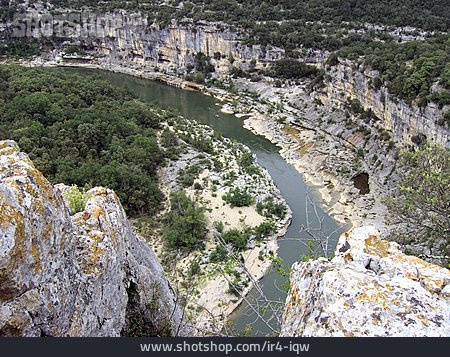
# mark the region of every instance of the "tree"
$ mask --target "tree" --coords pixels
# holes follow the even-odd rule
[[[251,206],[255,201],[252,195],[245,189],[240,189],[239,187],[235,187],[235,188],[229,190],[229,192],[225,195],[223,195],[222,199],[226,202],[230,204],[231,207],[238,207]]]
[[[205,208],[199,206],[188,197],[187,198],[186,194],[182,191],[171,194],[171,210],[166,214],[165,219],[166,227],[163,233],[166,243],[170,249],[181,249],[186,250],[189,252],[202,247],[207,233],[207,227],[205,215],[204,216]]]
[[[416,245],[425,244],[431,248],[432,254],[439,253],[448,257],[450,253],[450,172],[450,150],[438,145],[432,146],[428,144],[421,148],[417,148],[412,151],[402,151],[401,156],[401,170],[400,175],[401,179],[393,196],[386,198],[385,202],[389,209],[391,222],[400,225],[395,232],[395,237],[403,243]]]

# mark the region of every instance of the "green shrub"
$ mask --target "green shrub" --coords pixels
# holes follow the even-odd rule
[[[235,188],[230,190],[227,194],[222,197],[224,201],[228,203],[232,207],[238,207],[249,206],[253,204],[254,204],[255,200],[254,200],[253,196],[244,189],[241,189],[238,187]]]
[[[232,229],[222,234],[222,238],[226,243],[230,243],[236,251],[242,251],[246,249],[249,238],[249,237],[248,233],[239,231],[238,229]]]
[[[203,164],[199,162],[197,163],[179,171],[176,181],[183,187],[185,188],[190,187],[194,184],[195,180],[198,176],[204,169]]]
[[[195,190],[201,190],[203,189],[202,185],[198,182],[195,182],[194,187]]]
[[[216,221],[213,223],[213,227],[220,233],[222,233],[224,229],[224,223],[220,221]]]
[[[271,221],[264,221],[259,225],[254,228],[253,231],[255,235],[257,240],[262,240],[267,237],[271,234],[273,233],[275,227],[273,222]]]
[[[210,257],[210,262],[215,263],[219,263],[227,261],[228,253],[226,249],[223,245],[220,244],[216,246],[215,250],[211,252]]]
[[[270,217],[275,216],[281,218],[286,214],[286,208],[283,203],[274,203],[273,198],[274,197],[269,197],[263,202],[258,202],[256,205],[256,209],[259,214],[266,217]]]
[[[165,227],[163,230],[163,237],[167,246],[171,249],[181,249],[189,252],[203,247],[207,232],[207,228],[206,219],[204,214],[205,208],[199,206],[188,197],[181,191],[171,194],[171,208],[164,218]]]
[[[81,190],[74,184],[71,188],[64,192],[64,196],[67,202],[70,213],[71,216],[79,212],[83,211],[90,196],[85,190]]]

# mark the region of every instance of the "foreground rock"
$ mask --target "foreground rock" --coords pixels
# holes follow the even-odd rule
[[[64,186],[53,187],[35,167],[26,154],[21,153],[16,143],[4,140],[0,145],[0,335],[25,336],[115,336],[131,334],[169,335],[184,334],[186,330],[182,323],[182,315],[168,281],[159,263],[149,246],[132,232],[124,211],[115,193],[108,189],[96,188],[88,192],[90,197],[83,211],[71,217],[63,196]]]
[[[336,255],[331,261],[321,258],[303,263],[295,263],[291,275],[291,285],[283,318],[281,336],[450,336],[450,272],[446,269],[430,264],[412,256],[406,256],[398,250],[397,244],[378,239],[374,227],[361,227],[341,236],[336,249]]]

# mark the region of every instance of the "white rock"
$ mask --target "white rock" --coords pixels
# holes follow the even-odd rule
[[[378,232],[372,227],[364,226],[342,235],[337,246],[334,258],[330,261],[323,258],[302,263],[294,263],[291,275],[291,284],[283,318],[281,336],[450,336],[450,273],[447,269],[428,263],[417,258],[403,254],[396,243],[384,241],[377,238]]]
[[[149,246],[132,232],[125,213],[115,193],[105,188],[95,188],[89,192],[92,196],[87,203],[84,211],[71,217],[62,193],[66,189],[64,185],[52,186],[36,168],[28,157],[20,152],[16,143],[0,140],[0,335],[29,336],[119,336],[127,327],[128,320],[131,315],[142,317],[143,321],[168,334],[185,334],[187,330],[182,325],[181,311],[175,304],[175,297],[161,266]]]

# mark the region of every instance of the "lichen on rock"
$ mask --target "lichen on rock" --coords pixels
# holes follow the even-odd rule
[[[450,336],[450,273],[447,269],[425,262],[418,258],[403,254],[396,243],[380,240],[377,236],[377,232],[373,227],[365,226],[353,230],[342,235],[337,246],[335,256],[331,261],[321,258],[293,265],[290,290],[286,302],[281,336]]]
[[[174,294],[160,264],[147,244],[132,232],[125,213],[115,193],[106,188],[95,188],[89,191],[89,198],[83,211],[71,217],[62,193],[67,187],[63,185],[52,186],[13,141],[1,141],[0,149],[0,335],[17,336],[118,336],[137,331],[141,334],[152,335],[184,335],[187,330]],[[134,326],[136,313],[140,316],[139,323],[143,326]]]

